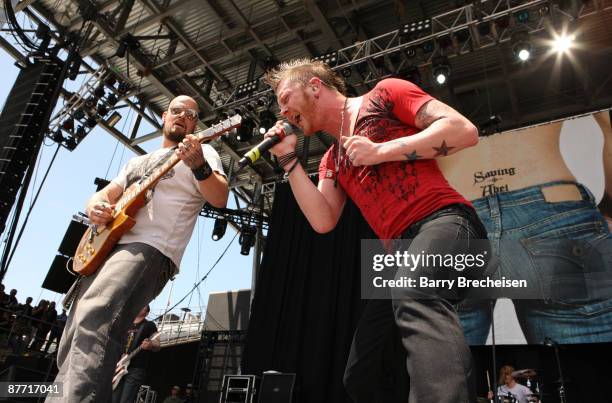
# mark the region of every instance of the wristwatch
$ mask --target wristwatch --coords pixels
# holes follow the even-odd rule
[[[205,162],[199,167],[191,170],[193,171],[194,176],[198,181],[202,181],[207,179],[212,175],[213,171],[207,161],[203,161]]]

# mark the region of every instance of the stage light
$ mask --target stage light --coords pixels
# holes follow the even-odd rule
[[[214,226],[212,234],[212,239],[213,241],[217,241],[221,239],[224,235],[226,231],[227,225],[227,221],[223,219],[216,219],[214,223]]]
[[[70,137],[65,140],[65,142],[66,148],[72,151],[76,148],[77,144],[76,138]]]
[[[103,85],[99,85],[94,91],[94,95],[100,98],[104,97],[105,93]]]
[[[74,127],[74,120],[69,118],[62,123],[62,129],[66,130],[64,131],[69,131],[73,129]]]
[[[249,255],[251,247],[255,246],[255,238],[257,231],[255,227],[248,225],[243,225],[241,228],[241,233],[239,238],[239,242],[241,246],[241,250],[240,253],[245,256]]]
[[[97,106],[97,111],[101,116],[105,116],[109,111],[108,107],[104,104],[103,103],[99,103]]]
[[[110,75],[106,77],[104,81],[105,84],[110,87],[114,86],[116,82],[116,80],[115,76],[111,75]]]
[[[316,57],[312,60],[318,60],[323,62],[331,67],[333,67],[338,64],[337,63],[338,59],[338,53],[334,51],[335,52],[330,52]]]
[[[95,116],[91,116],[89,117],[88,117],[85,123],[87,127],[92,128],[96,126],[97,122],[97,118]]]
[[[350,78],[352,74],[352,71],[349,66],[349,68],[345,68],[341,70],[341,75],[345,78]]]
[[[53,135],[53,141],[58,142],[56,143],[61,143],[65,140],[63,135],[60,129],[57,129],[55,133]]]
[[[432,70],[433,76],[435,80],[438,85],[443,85],[447,82],[449,77],[451,73],[451,68],[447,58],[444,56],[436,56],[432,62]]]
[[[115,106],[118,101],[117,97],[113,94],[112,93],[108,95],[107,100],[107,101],[110,106]]]
[[[247,117],[243,117],[240,127],[236,131],[236,140],[243,142],[249,141],[253,136],[253,131],[255,127],[255,123],[252,119]]]
[[[418,21],[412,22],[401,26],[399,31],[401,36],[405,38],[411,39],[415,39],[423,36],[430,35],[432,31],[430,18]]]
[[[527,10],[522,10],[515,13],[515,17],[517,21],[518,22],[523,24],[528,22],[530,18],[529,11]]]
[[[114,111],[111,115],[106,121],[106,124],[111,127],[114,127],[119,121],[122,117],[117,111]]]
[[[117,92],[121,95],[126,95],[130,88],[128,84],[122,81],[118,84]]]
[[[84,118],[85,116],[85,114],[83,110],[81,109],[77,109],[74,113],[73,115],[75,119],[80,120]]]
[[[261,112],[260,111],[259,118],[259,131],[261,134],[265,134],[275,123],[277,119],[275,114],[270,111],[266,109]]]
[[[552,45],[554,51],[558,53],[564,53],[568,51],[568,50],[572,48],[574,39],[575,39],[575,35],[569,35],[565,33],[559,35],[555,35]]]
[[[97,102],[97,100],[94,96],[90,97],[85,101],[85,107],[89,109],[91,109],[95,107]]]
[[[247,96],[251,94],[257,90],[259,85],[259,81],[260,80],[256,79],[239,85],[236,90],[236,97],[240,97],[239,98]]]
[[[435,46],[434,45],[433,41],[428,41],[424,43],[421,46],[423,50],[423,52],[427,54],[433,52]]]
[[[521,62],[525,62],[531,57],[532,47],[530,42],[529,35],[527,31],[518,31],[513,33],[511,40],[512,42],[512,50],[514,54]]]
[[[75,137],[80,141],[85,137],[87,133],[86,132],[84,126],[80,125],[79,125],[76,130]]]

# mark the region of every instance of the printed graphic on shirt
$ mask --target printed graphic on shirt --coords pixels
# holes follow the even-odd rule
[[[173,151],[166,151],[161,156],[156,153],[146,155],[140,158],[135,159],[131,161],[127,175],[127,180],[126,189],[133,184],[149,176],[155,169],[156,167],[160,166],[165,162],[173,155]],[[160,178],[160,180],[164,180],[172,178],[175,174],[174,167]],[[156,187],[152,187],[147,193],[145,197],[145,204],[149,202],[153,196]]]

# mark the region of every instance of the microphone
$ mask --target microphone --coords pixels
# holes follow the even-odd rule
[[[265,139],[254,147],[243,156],[238,162],[239,170],[245,167],[246,165],[251,164],[258,160],[263,152],[267,151],[275,145],[279,143],[284,137],[288,135],[293,134],[293,127],[289,123],[285,122],[282,124],[284,133],[280,135],[276,135]]]

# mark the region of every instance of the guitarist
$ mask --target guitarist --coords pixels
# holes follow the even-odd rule
[[[131,159],[114,180],[89,200],[86,211],[92,223],[103,226],[113,220],[112,209],[130,185],[140,180],[173,153],[182,160],[162,177],[147,196],[146,204],[135,214],[136,225],[122,237],[99,269],[92,275],[81,278],[58,351],[57,359],[59,371],[56,381],[63,383],[63,397],[48,400],[70,402],[107,402],[111,400],[114,369],[121,356],[122,340],[139,310],[159,294],[168,280],[175,275],[203,204],[207,202],[216,207],[226,207],[228,195],[228,185],[219,156],[211,146],[200,144],[193,134],[198,118],[198,105],[189,96],[178,96],[170,102],[168,110],[163,113],[163,138],[161,148],[149,154]]]
[[[113,403],[130,403],[134,402],[141,385],[145,382],[146,376],[146,370],[151,358],[152,353],[161,350],[159,338],[150,339],[151,336],[157,332],[157,328],[153,321],[146,320],[146,316],[149,314],[150,308],[148,305],[142,309],[134,320],[127,333],[127,340],[125,345],[124,354],[129,354],[138,347],[142,345],[142,350],[132,358],[127,369],[127,374],[125,374],[114,391],[112,399]]]

